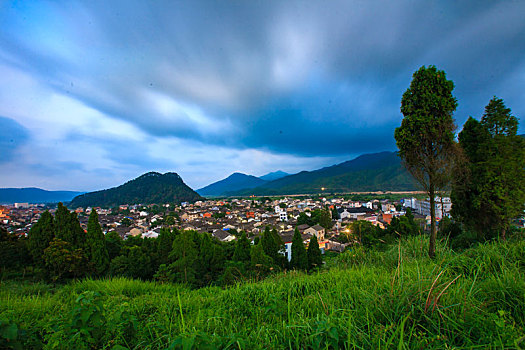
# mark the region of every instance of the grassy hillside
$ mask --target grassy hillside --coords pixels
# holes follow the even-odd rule
[[[3,282],[0,291],[0,346],[6,345],[6,335],[11,336],[10,345],[20,340],[22,347],[28,348],[45,342],[49,348],[101,348],[158,349],[255,348],[288,349],[363,348],[432,349],[455,348],[525,348],[525,242],[493,243],[481,245],[458,255],[440,244],[434,262],[426,256],[427,239],[415,236],[382,252],[357,250],[345,253],[329,262],[326,269],[313,275],[292,272],[278,275],[263,281],[240,284],[226,289],[214,287],[192,290],[180,285],[167,285],[123,279],[78,281],[62,286],[22,282]]]

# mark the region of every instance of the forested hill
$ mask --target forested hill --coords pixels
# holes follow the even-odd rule
[[[277,180],[269,182],[253,189],[228,193],[232,195],[246,195],[250,194],[259,195],[300,194],[363,191],[399,191],[418,190],[417,184],[411,176],[402,165],[401,160],[395,152],[379,152],[381,153],[364,154],[352,160],[328,167],[313,171],[304,171],[297,174],[287,176]]]
[[[123,204],[136,204],[169,203],[192,202],[202,199],[202,197],[185,184],[180,176],[175,173],[168,173],[162,174],[155,172],[149,172],[120,186],[104,190],[83,194],[76,197],[72,200],[69,206],[71,208],[93,206],[110,207]]]

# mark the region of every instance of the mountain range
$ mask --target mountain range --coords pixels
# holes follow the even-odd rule
[[[193,202],[207,196],[285,195],[298,194],[387,191],[406,191],[419,189],[414,180],[402,165],[401,160],[395,152],[381,152],[379,153],[365,154],[349,161],[312,171],[304,171],[292,175],[279,171],[257,177],[236,172],[226,178],[195,191],[186,185],[178,174],[150,172],[117,187],[83,194],[71,191],[47,191],[35,188],[17,189],[0,189],[0,203],[28,202],[33,203],[71,202],[69,208],[93,206],[109,207],[124,204],[137,204]]]
[[[265,184],[270,181],[279,179],[289,175],[289,174],[279,170],[259,177],[236,172],[224,179],[216,182],[195,191],[203,196],[221,196],[227,193],[244,189],[251,189]]]
[[[417,185],[411,176],[402,165],[401,160],[395,152],[379,152],[381,153],[364,154],[352,160],[328,167],[312,171],[303,171],[296,174],[283,176],[273,180],[264,181],[263,177],[258,178],[253,176],[239,173],[234,173],[227,178],[209,185],[196,191],[202,196],[234,196],[257,195],[301,194],[364,191],[377,191],[381,190],[400,191],[413,190],[417,189]]]
[[[69,191],[49,191],[38,188],[0,188],[0,204],[25,203],[34,203],[32,204],[46,203],[69,202],[76,196],[83,192]]]
[[[156,172],[149,172],[120,186],[104,190],[86,193],[75,197],[71,202],[69,207],[74,208],[92,206],[111,207],[123,204],[138,204],[169,203],[192,202],[202,199],[202,197],[185,184],[180,176],[176,173],[171,172],[163,174]]]
[[[322,193],[376,191],[405,191],[418,189],[416,182],[403,166],[399,157],[396,152],[379,152],[381,153],[364,154],[352,160],[313,171],[304,171],[272,181],[255,188],[231,192],[227,195],[250,195],[303,194]]]
[[[258,177],[263,180],[270,181],[276,180],[280,178],[282,178],[289,175],[291,175],[287,173],[279,170],[277,171],[268,173],[268,174]]]
[[[242,189],[248,189],[252,188],[257,187],[264,184],[269,181],[253,176],[235,172],[226,178],[222,180],[216,182],[197,190],[197,193],[203,196],[220,196],[225,194],[225,193]]]

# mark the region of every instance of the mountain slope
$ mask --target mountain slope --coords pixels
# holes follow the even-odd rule
[[[49,191],[38,188],[0,188],[0,204],[23,203],[45,203],[68,202],[76,196],[77,196],[83,192],[69,191]]]
[[[223,195],[228,192],[235,191],[257,187],[266,183],[267,181],[257,177],[240,173],[234,173],[222,180],[216,182],[197,190],[197,194],[198,193],[203,196],[219,196]]]
[[[277,171],[268,173],[268,174],[259,177],[259,178],[268,181],[273,181],[284,177],[289,175],[291,175],[287,173],[279,170]]]
[[[292,194],[297,194],[363,191],[396,190],[414,190],[418,188],[414,180],[403,167],[400,159],[395,152],[382,152],[370,154],[364,154],[352,160],[328,167],[313,171],[305,171],[273,181],[247,191],[243,190],[229,193],[229,195],[246,195],[250,194],[261,195]]]
[[[162,174],[155,172],[149,172],[120,186],[104,190],[83,194],[74,198],[70,204],[71,208],[91,206],[96,206],[109,207],[124,204],[136,204],[169,203],[192,202],[203,198],[185,184],[180,176],[175,173],[168,173]]]

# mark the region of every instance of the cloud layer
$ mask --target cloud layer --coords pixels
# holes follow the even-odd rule
[[[5,83],[0,86],[0,152],[1,186],[42,186],[46,188],[88,190],[113,186],[149,170],[176,171],[193,187],[200,187],[238,170],[257,175],[280,169],[291,172],[327,165],[366,152],[396,149],[392,131],[400,124],[399,100],[410,82],[412,73],[422,65],[436,64],[455,82],[459,107],[455,116],[460,126],[470,114],[479,117],[492,95],[502,97],[517,117],[525,114],[525,104],[521,96],[525,80],[524,2],[442,1],[420,3],[411,1],[310,1],[218,2],[210,1],[166,2],[116,1],[109,5],[104,1],[34,2],[11,1],[0,4],[0,75]]]

